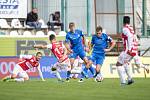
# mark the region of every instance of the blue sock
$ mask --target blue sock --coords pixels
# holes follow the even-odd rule
[[[84,77],[88,78],[88,68],[85,67],[83,70],[82,75],[83,73]]]
[[[85,67],[83,70],[83,71],[86,76],[88,72],[88,68]]]
[[[89,69],[91,72],[93,77],[95,74],[95,70],[91,65]]]
[[[94,77],[95,79],[100,72],[97,72],[96,70],[96,75],[95,73]]]
[[[70,78],[71,72],[69,71],[67,71],[67,78]]]
[[[85,78],[84,74],[83,73],[82,71],[81,73],[81,79]]]

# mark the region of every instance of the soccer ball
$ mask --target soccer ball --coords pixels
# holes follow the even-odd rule
[[[75,79],[77,79],[79,74],[73,74],[72,78]]]
[[[102,82],[104,78],[101,76],[97,76],[95,79],[96,82]]]

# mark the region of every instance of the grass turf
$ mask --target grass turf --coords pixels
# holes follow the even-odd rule
[[[146,79],[143,78],[139,79],[135,79],[135,83],[129,86],[120,86],[119,83],[119,79],[106,79],[101,83],[97,83],[90,79],[88,80],[86,80],[82,83],[78,83],[77,81],[79,80],[71,80],[68,84],[67,82],[61,83],[57,82],[57,80],[55,79],[48,79],[47,81],[43,82],[39,80],[32,80],[22,83],[8,82],[4,82],[0,81],[0,100],[150,100],[150,96],[149,91],[150,91],[150,87],[149,82],[150,84],[150,79],[148,78]]]

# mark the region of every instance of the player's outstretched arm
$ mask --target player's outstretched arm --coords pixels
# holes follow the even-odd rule
[[[39,73],[40,78],[41,76],[42,81],[46,81],[45,80],[43,77],[43,75],[40,68],[40,63],[38,67],[37,68],[37,69]]]
[[[47,49],[47,45],[35,45],[32,47],[42,49]]]

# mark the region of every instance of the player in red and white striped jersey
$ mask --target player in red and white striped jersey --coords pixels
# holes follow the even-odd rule
[[[17,64],[16,65],[13,70],[13,71],[11,75],[4,78],[3,81],[7,81],[14,80],[12,81],[22,82],[26,80],[29,80],[29,77],[27,73],[26,72],[27,70],[32,68],[35,67],[36,67],[43,82],[44,81],[45,81],[42,74],[40,67],[39,59],[40,60],[42,56],[42,53],[41,52],[37,52],[36,55],[37,56],[29,55],[20,55],[20,59],[21,59],[19,63]],[[17,77],[18,76],[20,77]]]
[[[59,61],[55,64],[54,65],[52,68],[53,73],[55,74],[59,81],[62,81],[62,79],[59,73],[59,71],[64,70],[62,69],[67,70],[67,73],[70,73],[71,68],[70,61],[67,54],[67,50],[64,45],[63,42],[57,42],[56,39],[55,35],[51,34],[49,37],[49,39],[51,43],[52,44],[44,45],[34,45],[34,48],[40,48],[45,49],[47,48],[51,50],[57,59]]]
[[[147,72],[148,73],[149,73],[149,69],[148,66],[142,64],[139,58],[138,53],[138,40],[136,34],[135,34],[132,26],[130,26],[128,22],[129,22],[130,18],[127,16],[125,17],[124,18],[124,22],[125,22],[124,24],[122,36],[124,48],[124,51],[120,54],[117,64],[120,66],[116,67],[118,68],[118,72],[120,76],[121,80],[121,83],[125,84],[123,83],[125,83],[125,79],[124,79],[125,77],[124,74],[121,73],[126,73],[128,77],[128,84],[132,84],[133,82],[132,77],[129,70],[129,64],[133,57],[135,63],[138,68],[144,68]],[[122,66],[121,68],[120,65],[122,65],[124,66],[124,70]],[[124,75],[124,78],[121,78],[123,77]],[[127,24],[126,22],[127,20]]]
[[[138,44],[137,46],[135,39],[134,41],[134,36],[135,34],[133,29],[130,25],[130,17],[128,16],[124,16],[123,20],[123,24],[124,24],[122,36],[124,49],[121,53],[118,58],[117,64],[116,64],[118,72],[120,78],[121,84],[124,84],[122,85],[126,84],[125,72],[127,75],[130,74],[128,66],[128,62],[129,64],[130,62],[134,56],[135,56],[138,49]],[[133,83],[133,81],[132,77],[128,77],[128,83],[127,83],[128,85]],[[126,64],[126,68],[124,67]],[[128,75],[130,76],[132,75]]]

